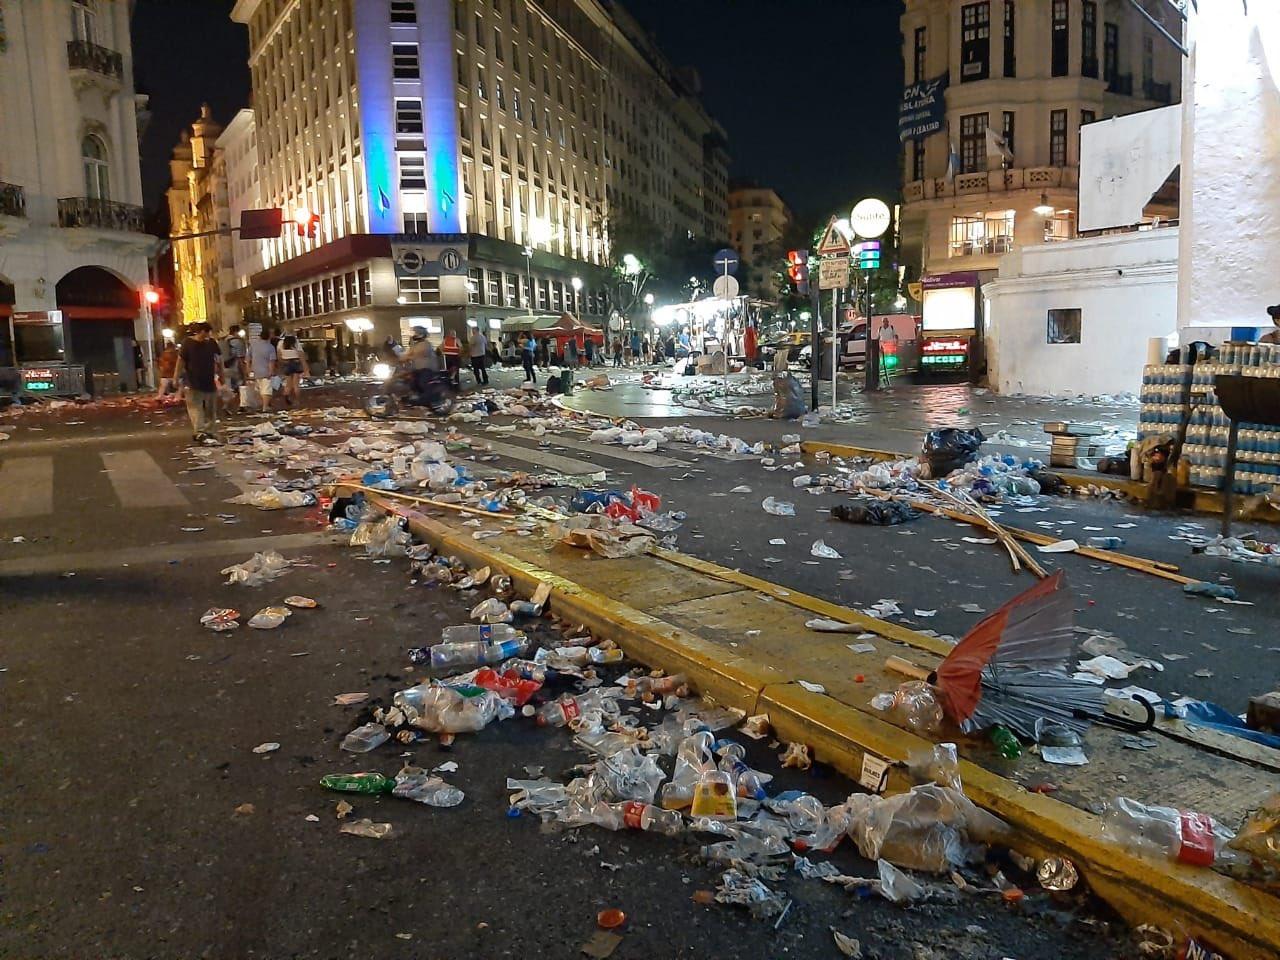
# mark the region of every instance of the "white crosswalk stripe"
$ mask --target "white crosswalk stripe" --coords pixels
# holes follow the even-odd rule
[[[46,515],[53,512],[53,458],[48,456],[6,458],[0,462],[0,520],[14,519]]]
[[[108,451],[100,454],[110,481],[121,504],[128,508],[184,507],[189,505],[189,501],[160,467],[147,451],[141,450]]]

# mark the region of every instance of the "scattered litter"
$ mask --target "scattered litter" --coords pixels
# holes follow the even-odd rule
[[[825,694],[826,690],[823,685],[802,680],[795,681],[806,690],[813,693],[821,694]]]
[[[1079,549],[1079,543],[1073,539],[1066,539],[1043,545],[1037,545],[1036,549],[1040,552],[1049,554],[1060,553],[1074,552]]]
[[[793,517],[795,516],[795,507],[793,503],[783,501],[779,501],[772,497],[767,497],[762,502],[762,508],[771,515]]]
[[[240,613],[234,609],[226,608],[211,608],[202,615],[200,619],[201,624],[211,630],[218,632],[230,631],[238,628]]]
[[[391,823],[382,822],[378,823],[366,818],[345,822],[339,828],[340,833],[361,837],[382,840],[392,835],[393,828]]]
[[[254,747],[252,752],[256,754],[266,754],[274,752],[280,749],[281,744],[277,742],[265,742]]]

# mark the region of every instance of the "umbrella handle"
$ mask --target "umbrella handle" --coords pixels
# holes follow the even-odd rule
[[[1101,714],[1096,715],[1080,709],[1073,710],[1073,715],[1079,719],[1084,719],[1113,726],[1124,731],[1137,733],[1153,729],[1155,724],[1156,715],[1154,706],[1146,699],[1135,695],[1130,699],[1142,707],[1145,716],[1143,720],[1133,720],[1114,714],[1106,712],[1105,707]]]

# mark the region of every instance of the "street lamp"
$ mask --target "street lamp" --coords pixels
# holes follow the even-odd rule
[[[574,292],[574,298],[575,318],[580,324],[580,292],[583,286],[581,278],[574,276],[571,280],[571,286]]]
[[[629,253],[622,256],[622,270],[625,275],[633,277],[639,275],[643,269],[643,263],[633,254]]]
[[[163,338],[167,341],[173,340],[175,336],[175,331],[170,328],[164,328],[161,332]]]
[[[651,293],[646,293],[644,296],[644,301],[647,306],[652,307],[655,301],[654,295]]]
[[[1043,217],[1049,217],[1056,213],[1056,209],[1049,201],[1046,193],[1042,193],[1039,204],[1033,209],[1036,214]]]

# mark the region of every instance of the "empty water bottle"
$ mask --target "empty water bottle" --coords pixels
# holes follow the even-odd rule
[[[519,638],[525,635],[508,624],[501,624],[469,624],[455,625],[444,628],[441,635],[441,641],[445,643],[458,643],[480,641],[490,641],[501,642]]]
[[[676,811],[663,809],[651,804],[634,801],[616,804],[599,803],[591,811],[591,821],[610,830],[632,829],[648,831],[673,836],[683,833],[684,825],[682,816]]]
[[[382,724],[368,723],[353,730],[345,737],[340,748],[348,752],[359,753],[369,752],[389,739],[390,734]]]
[[[564,694],[559,698],[543,705],[536,714],[538,724],[544,726],[564,726],[577,719],[600,698],[593,692],[576,697],[570,694]]]
[[[349,774],[332,774],[323,776],[320,782],[323,787],[334,791],[372,795],[391,793],[397,783],[395,779],[376,772],[361,772]]]
[[[723,740],[715,742],[714,750],[720,758],[720,769],[731,776],[738,796],[762,800],[768,795],[764,787],[772,781],[772,775],[753,770],[745,762],[745,750],[742,745],[732,741]]]
[[[1103,537],[1092,537],[1088,538],[1087,545],[1092,548],[1106,550],[1117,550],[1124,546],[1126,542],[1123,538],[1114,536],[1105,536]]]
[[[498,664],[508,659],[519,656],[527,650],[528,640],[522,633],[512,638],[500,641],[475,641],[456,643],[440,643],[430,649],[431,671],[441,675],[449,674],[480,666]]]

